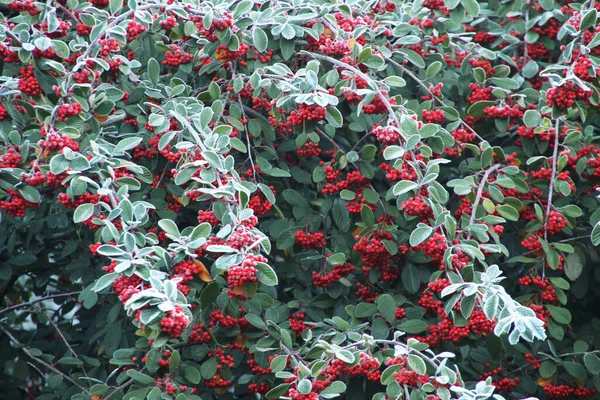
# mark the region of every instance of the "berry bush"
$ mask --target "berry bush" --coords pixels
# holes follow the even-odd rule
[[[331,2],[316,0],[93,0],[3,1],[0,11],[0,390],[6,399],[270,399],[318,400],[335,398],[357,400],[592,399],[600,388],[600,298],[593,288],[600,282],[600,217],[598,190],[600,183],[600,18],[600,2],[561,0],[392,0]]]

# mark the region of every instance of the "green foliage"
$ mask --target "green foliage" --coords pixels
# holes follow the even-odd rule
[[[598,69],[600,60],[597,6],[592,2],[479,2],[475,0],[331,2],[176,1],[169,3],[69,0],[65,2],[8,2],[0,26],[0,266],[2,393],[6,398],[125,399],[383,399],[590,398],[600,386],[598,295],[591,289],[599,279],[600,216],[596,191],[600,172]]]

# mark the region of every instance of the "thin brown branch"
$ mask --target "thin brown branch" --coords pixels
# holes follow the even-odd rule
[[[22,346],[21,349],[25,354],[33,360],[42,365],[48,369],[56,373],[80,389],[87,394],[91,396],[92,394],[89,390],[77,382],[69,376],[52,365],[48,363],[42,359],[31,354],[30,350],[28,349],[13,336],[9,331],[4,328],[0,326],[0,330],[2,330],[9,338],[13,342],[18,346]]]
[[[51,295],[34,300],[24,303],[19,304],[5,308],[0,310],[0,314],[1,314],[17,309],[27,307],[34,304],[48,300],[56,298],[78,295],[82,292],[77,290],[77,292],[73,292]]]
[[[499,164],[497,164],[487,169],[482,178],[479,185],[475,200],[473,206],[471,210],[471,214],[469,222],[469,226],[474,224],[477,208],[482,197],[484,188],[491,173],[500,168],[502,166]]]
[[[547,241],[548,232],[547,232],[551,209],[552,207],[552,203],[554,187],[557,171],[558,156],[559,138],[559,131],[560,119],[558,118],[555,124],[555,133],[554,144],[551,167],[551,176],[549,182],[547,205],[545,217],[544,222],[544,240]],[[545,275],[545,268],[542,268],[542,279]]]
[[[400,69],[403,73],[407,75],[423,88],[432,98],[433,101],[437,101],[441,106],[447,106],[443,100],[437,97],[425,83],[421,80],[411,71],[401,64],[397,62],[390,58],[386,58],[391,64]],[[475,135],[481,142],[485,140],[470,126],[462,119],[459,116],[458,120],[468,131]]]

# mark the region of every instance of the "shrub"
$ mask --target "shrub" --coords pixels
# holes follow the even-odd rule
[[[599,122],[597,4],[547,0],[478,3],[474,0],[376,1],[333,3],[318,1],[224,2],[170,1],[163,3],[110,0],[39,2],[28,0],[7,3],[1,28],[2,84],[0,88],[0,280],[3,377],[0,381],[6,398],[139,399],[284,398],[291,399],[482,399],[492,397],[591,398],[599,384],[597,284],[600,235],[597,191],[600,174],[600,152],[595,127]]]

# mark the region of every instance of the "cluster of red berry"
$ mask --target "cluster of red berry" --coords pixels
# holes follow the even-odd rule
[[[376,123],[371,130],[370,133],[376,137],[379,142],[386,144],[399,143],[400,135],[397,128],[391,126],[387,126],[383,127]]]
[[[288,320],[290,324],[290,329],[295,333],[297,337],[301,337],[302,333],[306,330],[314,326],[315,325],[305,323],[304,320],[306,316],[304,313],[298,312],[294,312]]]
[[[586,399],[590,398],[594,396],[597,390],[585,387],[580,389],[581,388],[576,388],[563,384],[560,385],[546,384],[543,389],[546,396],[550,399],[565,399],[572,395],[573,395],[579,399]]]
[[[165,65],[169,67],[176,68],[183,64],[187,64],[193,60],[193,55],[183,52],[178,46],[174,45],[170,45],[170,49],[165,54],[165,59],[161,62]]]
[[[168,312],[166,316],[161,319],[160,326],[162,331],[169,335],[170,337],[175,338],[180,337],[189,325],[190,321],[188,317],[180,306],[175,306],[175,309]]]
[[[50,151],[59,150],[59,152],[66,147],[67,147],[76,152],[80,151],[79,150],[79,143],[71,138],[65,134],[61,135],[55,132],[51,132],[45,135],[45,139],[41,139],[38,141],[38,145],[42,150],[46,150]]]
[[[60,106],[57,115],[57,119],[64,122],[65,121],[69,118],[73,117],[80,113],[82,110],[83,112],[83,107],[78,103],[75,103],[71,104],[64,104]]]
[[[34,74],[33,66],[28,66],[26,67],[21,67],[21,78],[19,79],[18,86],[19,91],[29,96],[36,96],[44,93],[42,89],[39,84],[38,80]]]
[[[424,218],[429,218],[433,217],[433,211],[425,201],[420,197],[416,197],[408,199],[402,203],[402,210],[408,215],[412,216],[416,216]]]
[[[31,202],[27,200],[18,192],[8,187],[6,190],[11,199],[7,201],[5,200],[0,201],[0,209],[1,209],[8,214],[15,217],[24,217],[27,209],[30,208],[39,208],[41,204]]]
[[[557,303],[558,299],[556,291],[548,279],[543,279],[539,276],[532,277],[530,276],[525,276],[518,280],[520,284],[526,287],[534,286],[542,290],[540,294],[542,299],[546,302],[551,303]]]
[[[138,22],[134,20],[130,20],[128,23],[126,31],[127,33],[127,39],[128,41],[132,41],[138,38],[138,36],[147,30],[145,26]]]
[[[252,209],[255,215],[259,216],[263,216],[269,213],[273,207],[273,206],[266,198],[262,192],[258,192],[253,194],[250,199],[248,203],[248,207]],[[276,193],[274,186],[269,186],[274,194]]]
[[[350,263],[335,264],[332,271],[324,275],[319,273],[315,271],[312,272],[312,276],[313,284],[318,287],[326,288],[334,283],[339,282],[341,278],[345,277],[351,274],[355,270],[355,266]]]
[[[582,87],[576,86],[573,82],[569,81],[560,86],[549,89],[546,93],[546,104],[551,107],[555,106],[560,109],[566,110],[574,105],[576,100],[586,100],[592,95],[592,91],[583,89]]]
[[[297,150],[297,155],[300,157],[312,157],[310,156],[318,157],[321,153],[321,148],[319,147],[319,143],[314,142],[310,141],[307,141],[302,147],[298,147]]]
[[[255,266],[259,263],[265,263],[269,261],[261,255],[249,254],[240,265],[235,265],[227,270],[227,282],[230,287],[235,287],[244,286],[250,283],[255,283],[259,281],[255,274],[259,271]]]
[[[326,242],[324,234],[321,232],[317,232],[313,233],[309,232],[307,233],[299,229],[295,234],[296,243],[303,247],[305,249],[318,249],[322,248],[326,246]]]

